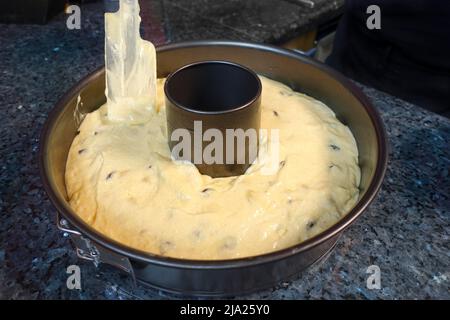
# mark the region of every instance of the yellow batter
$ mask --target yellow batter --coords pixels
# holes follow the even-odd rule
[[[275,174],[267,175],[261,172],[263,161],[251,166],[244,176],[213,179],[200,174],[193,164],[172,161],[166,138],[166,120],[164,103],[163,80],[158,79],[156,108],[148,121],[141,124],[108,121],[106,105],[86,116],[70,149],[66,171],[66,183],[71,206],[87,223],[107,236],[132,247],[160,255],[180,258],[203,259],[226,259],[250,256],[274,251],[299,243],[326,229],[346,214],[357,201],[360,176],[356,143],[349,129],[338,121],[332,111],[322,103],[307,96],[297,93],[280,83],[262,77],[262,109],[261,128],[279,128],[280,142],[280,162]],[[262,141],[260,156],[265,157],[264,141]]]

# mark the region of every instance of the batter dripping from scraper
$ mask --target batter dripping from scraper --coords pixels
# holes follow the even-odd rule
[[[156,79],[154,46],[139,37],[139,8],[136,0],[122,1],[119,12],[105,14],[106,32],[107,104],[86,116],[72,145],[68,157],[66,171],[66,183],[71,206],[81,218],[108,237],[132,247],[153,253],[172,257],[196,259],[229,259],[266,253],[294,245],[309,238],[336,223],[357,201],[360,176],[356,143],[349,129],[337,120],[333,112],[321,102],[292,90],[281,83],[262,77],[262,103],[261,128],[279,128],[280,149],[278,168],[273,175],[262,174],[262,169],[271,155],[267,140],[261,141],[259,160],[242,176],[215,179],[200,174],[194,164],[172,161],[167,141],[163,87],[164,79]]]

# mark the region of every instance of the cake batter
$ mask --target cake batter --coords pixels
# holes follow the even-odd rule
[[[280,149],[278,168],[274,174],[268,175],[261,172],[268,154],[267,141],[262,141],[258,161],[242,176],[213,179],[200,173],[192,163],[172,161],[167,141],[163,86],[164,79],[158,79],[156,108],[147,123],[133,124],[108,120],[106,105],[85,117],[74,140],[69,153],[66,172],[66,183],[71,205],[80,217],[99,231],[117,241],[138,249],[165,256],[195,259],[226,259],[250,256],[278,250],[301,242],[326,229],[338,221],[357,201],[360,176],[356,143],[349,129],[337,120],[333,112],[321,102],[299,93],[278,82],[262,77],[262,109],[261,128],[279,129]]]

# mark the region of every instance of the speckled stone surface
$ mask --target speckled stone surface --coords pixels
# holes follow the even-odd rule
[[[303,32],[309,31],[321,23],[339,14],[343,6],[344,0],[313,0],[314,8],[296,5],[294,0],[288,1],[266,0],[248,0],[244,1],[238,0],[192,0],[188,1],[180,0],[162,0],[161,11],[166,16],[164,24],[168,38],[175,41],[189,39],[193,40],[218,38],[261,42],[280,43],[287,41]]]
[[[1,157],[0,180],[0,299],[48,298],[55,299],[163,299],[171,296],[141,287],[133,288],[130,278],[107,266],[96,267],[77,258],[69,242],[55,227],[55,212],[44,191],[39,176],[37,160],[39,134],[47,115],[59,97],[83,76],[103,64],[103,20],[99,3],[82,7],[82,30],[70,31],[65,28],[64,16],[60,16],[46,26],[30,26],[0,25],[0,91],[2,116],[0,142]],[[420,108],[370,88],[362,87],[381,114],[386,126],[391,146],[389,167],[380,193],[374,203],[342,236],[336,248],[327,259],[306,271],[293,281],[281,284],[275,288],[240,298],[285,299],[324,298],[329,299],[352,298],[360,299],[450,298],[450,203],[449,199],[450,181],[450,121]],[[73,264],[80,265],[82,290],[69,290],[66,286],[66,268]],[[381,268],[381,290],[370,290],[366,288],[367,267],[374,264]],[[188,33],[173,38],[187,39],[194,34]],[[264,40],[255,36],[255,40]]]

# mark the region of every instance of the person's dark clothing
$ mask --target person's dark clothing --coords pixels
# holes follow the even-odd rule
[[[333,51],[326,62],[351,78],[412,102],[434,111],[443,113],[450,111],[450,0],[346,0],[345,12],[339,24],[336,34]],[[366,13],[367,7],[374,4],[379,5],[381,13],[381,29],[368,30],[366,23],[368,18],[371,14]]]

